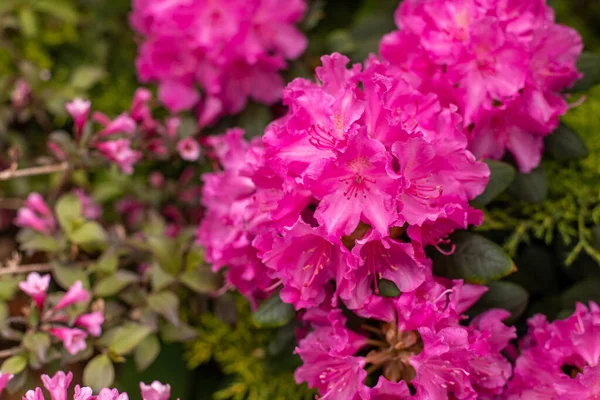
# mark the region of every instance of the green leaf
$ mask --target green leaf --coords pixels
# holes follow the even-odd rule
[[[95,264],[93,265],[92,270],[99,272],[106,274],[113,274],[117,270],[119,263],[119,256],[114,249],[110,249],[105,251]]]
[[[100,391],[102,388],[111,387],[114,381],[115,376],[115,372],[113,364],[109,357],[105,354],[100,354],[93,358],[86,366],[83,373],[83,385],[90,387],[96,392]]]
[[[213,272],[208,265],[202,265],[194,269],[187,270],[180,278],[180,282],[194,291],[201,294],[208,294],[214,292],[219,286],[219,276]]]
[[[71,240],[75,243],[79,245],[87,245],[92,244],[103,243],[107,241],[107,235],[103,227],[98,223],[94,221],[89,221],[72,231],[69,236]]]
[[[159,291],[167,287],[175,281],[175,277],[165,272],[158,264],[153,264],[151,271],[151,279],[152,287],[153,291]]]
[[[483,193],[473,200],[473,205],[480,207],[487,205],[510,186],[515,177],[515,169],[509,164],[503,162],[492,160],[486,160],[485,162],[488,166],[490,170],[490,179]]]
[[[160,236],[148,236],[147,241],[153,253],[162,269],[169,274],[175,275],[182,269],[182,255],[180,249],[177,248],[175,241],[171,238]]]
[[[378,279],[378,285],[377,283],[378,291],[378,295],[385,297],[395,297],[400,296],[401,292],[393,281],[387,279]]]
[[[587,157],[589,154],[589,150],[585,144],[575,131],[565,124],[561,123],[557,129],[552,134],[548,136],[545,142],[545,149],[555,160],[564,160],[579,159]]]
[[[75,266],[64,266],[55,262],[52,267],[52,274],[54,279],[63,289],[67,290],[77,281],[82,281],[83,286],[86,290],[90,288],[88,277],[85,271],[79,267]]]
[[[2,363],[0,370],[3,373],[7,373],[16,375],[24,370],[27,366],[27,359],[25,355],[19,354],[21,355],[16,355],[9,358]]]
[[[435,273],[444,277],[463,279],[468,283],[485,284],[497,280],[514,272],[516,268],[511,258],[500,246],[480,235],[464,231],[460,231],[452,235],[452,241],[456,247],[454,252],[450,255],[444,255],[438,252],[433,253],[433,264]]]
[[[64,231],[68,234],[77,228],[83,222],[82,211],[82,206],[79,198],[74,194],[66,194],[59,199],[55,207],[55,211],[58,222]]]
[[[491,282],[488,286],[489,289],[469,311],[469,315],[474,316],[480,314],[485,311],[496,308],[501,308],[509,311],[511,315],[504,323],[511,325],[522,315],[528,305],[529,297],[528,292],[521,286],[512,282],[504,281]]]
[[[112,329],[108,335],[106,341],[110,351],[118,355],[124,355],[129,353],[145,339],[150,334],[152,330],[147,326],[132,322],[128,322],[121,326]]]
[[[179,313],[179,300],[175,294],[168,291],[152,294],[148,296],[148,305],[151,310],[161,315],[174,325],[178,326],[180,324]]]
[[[96,284],[94,288],[94,292],[96,296],[103,297],[109,297],[114,295],[118,293],[127,286],[134,282],[138,281],[138,275],[130,271],[120,270],[115,273],[111,275],[105,277],[99,280]]]
[[[545,170],[542,166],[539,166],[530,173],[528,174],[518,173],[513,182],[510,188],[510,193],[518,199],[531,203],[539,203],[543,202],[547,195],[548,187]]]
[[[275,294],[261,304],[257,311],[253,313],[253,322],[257,327],[266,328],[272,328],[284,326],[286,324],[294,317],[295,313],[293,306],[283,302],[278,294]]]
[[[598,303],[600,303],[600,285],[600,278],[596,277],[590,277],[585,280],[576,283],[561,293],[560,298],[562,308],[571,312],[575,309],[575,303],[580,302],[586,304],[591,301]]]
[[[250,137],[255,137],[260,136],[263,134],[266,127],[272,119],[270,108],[262,104],[250,102],[242,113],[240,114],[237,125],[245,130],[246,134]]]
[[[10,315],[10,311],[8,305],[4,302],[0,302],[0,332],[3,330],[6,325],[6,322]]]
[[[18,16],[20,28],[23,33],[25,37],[33,37],[37,34],[38,28],[38,24],[36,16],[32,9],[28,7],[24,7],[19,10]]]
[[[0,300],[12,300],[14,296],[18,289],[18,285],[20,281],[19,279],[13,279],[7,280],[0,281]]]
[[[72,7],[69,3],[64,1],[48,0],[36,0],[33,4],[36,10],[40,11],[53,16],[57,18],[62,20],[67,23],[76,23],[78,17],[76,9]]]
[[[51,341],[49,336],[47,333],[39,332],[28,332],[24,337],[22,343],[23,347],[27,349],[30,353],[30,358],[29,362],[33,368],[41,368],[47,361],[47,355],[51,345]]]
[[[71,80],[71,84],[75,89],[82,90],[88,90],[102,79],[103,79],[106,73],[102,67],[89,65],[85,65],[77,68],[73,73]]]
[[[20,244],[20,248],[25,251],[39,251],[51,253],[57,252],[60,248],[59,242],[54,238],[50,236],[39,233],[29,229],[25,229],[20,231],[17,237]]]
[[[196,330],[188,325],[183,323],[178,326],[172,324],[166,323],[161,325],[160,331],[161,337],[165,342],[183,342],[188,341],[195,338],[198,334]]]
[[[139,372],[143,371],[146,369],[154,362],[158,355],[161,347],[160,342],[156,335],[151,335],[147,337],[135,348],[134,357],[136,368]]]
[[[583,52],[578,60],[577,65],[578,69],[583,73],[583,78],[576,82],[571,91],[584,91],[600,83],[600,55],[589,52]]]

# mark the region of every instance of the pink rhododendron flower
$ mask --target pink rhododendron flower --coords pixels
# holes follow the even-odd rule
[[[91,107],[91,101],[77,98],[72,101],[66,104],[66,108],[69,113],[73,119],[75,123],[76,133],[79,138],[83,131],[83,129],[88,119]]]
[[[133,166],[138,160],[142,158],[142,154],[140,152],[130,149],[131,142],[127,139],[118,139],[112,141],[102,142],[97,144],[98,150],[110,161],[114,162],[124,173],[129,174],[133,173]]]
[[[575,30],[555,23],[553,11],[542,1],[502,1],[409,0],[402,3],[396,12],[395,18],[399,31],[384,36],[380,48],[382,56],[392,64],[398,73],[423,90],[435,93],[446,103],[457,105],[464,116],[464,126],[469,129],[470,149],[479,157],[501,159],[507,149],[513,155],[521,171],[529,172],[539,164],[543,146],[543,137],[551,133],[558,125],[558,119],[569,108],[561,91],[569,87],[580,77],[575,64],[582,50],[581,38]]]
[[[576,399],[591,398],[600,395],[600,376],[598,368],[600,361],[600,307],[591,301],[588,307],[578,302],[575,312],[568,318],[549,323],[543,315],[537,314],[528,321],[529,329],[527,336],[520,343],[521,354],[516,361],[513,379],[509,383],[504,397],[509,400],[530,398],[535,399],[550,398],[572,400]]]
[[[74,328],[52,328],[48,331],[62,341],[65,348],[70,354],[74,355],[83,350],[87,347],[86,340],[88,334],[84,331],[80,329]]]
[[[65,308],[69,306],[77,303],[81,303],[89,301],[90,295],[88,291],[84,289],[81,281],[76,281],[69,289],[62,298],[59,303],[55,306],[54,310],[59,310]]]
[[[24,206],[19,209],[14,223],[19,227],[32,229],[41,233],[50,234],[56,227],[56,222],[52,212],[40,194],[36,192],[32,192],[27,198]]]
[[[500,353],[515,336],[515,329],[506,327],[502,322],[509,314],[502,310],[492,310],[481,315],[479,320],[466,327],[459,324],[463,316],[458,312],[462,282],[453,282],[448,290],[443,284],[430,281],[413,293],[408,292],[382,306],[396,307],[399,316],[386,321],[375,322],[355,333],[345,326],[346,321],[340,310],[324,311],[325,317],[314,317],[318,313],[310,312],[305,316],[313,327],[313,331],[300,341],[297,351],[304,363],[296,372],[296,380],[318,389],[321,397],[334,400],[353,399],[391,399],[395,400],[414,399],[444,399],[453,398],[466,399],[493,398],[501,393],[512,372],[511,365]],[[370,388],[365,383],[368,371],[380,371],[382,375],[376,387]],[[423,318],[422,310],[431,309],[430,317]],[[414,308],[413,312],[406,313],[406,306]]]
[[[87,314],[83,314],[77,317],[75,321],[75,325],[85,328],[92,336],[99,337],[101,334],[102,330],[101,326],[104,322],[104,317],[101,312],[95,312]]]
[[[0,396],[6,387],[7,383],[13,378],[13,375],[12,374],[2,373],[0,371]]]
[[[27,277],[25,281],[19,283],[19,288],[34,299],[39,311],[43,310],[46,295],[51,278],[49,274],[44,275],[42,276],[36,272],[31,272]]]
[[[269,104],[280,98],[283,81],[279,74],[286,65],[286,60],[296,58],[303,52],[307,45],[306,39],[295,26],[306,10],[306,2],[302,0],[281,1],[277,0],[234,0],[226,2],[214,2],[177,0],[171,2],[135,0],[130,23],[144,38],[137,60],[138,75],[142,81],[154,81],[159,83],[159,98],[171,112],[177,112],[197,106],[200,125],[212,124],[220,115],[237,113],[242,110],[249,98]],[[202,88],[202,97],[196,87]]]
[[[187,161],[194,161],[198,159],[200,155],[200,147],[198,143],[195,139],[191,137],[187,137],[179,141],[177,145],[177,149],[181,158]]]

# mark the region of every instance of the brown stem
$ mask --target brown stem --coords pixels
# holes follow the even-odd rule
[[[3,359],[11,357],[15,355],[21,351],[22,350],[18,347],[8,349],[0,351],[0,359]]]
[[[0,181],[9,180],[15,178],[23,177],[53,173],[65,171],[70,167],[67,161],[62,163],[53,165],[34,167],[17,170],[10,169],[2,171],[0,171]]]
[[[52,270],[52,265],[47,263],[40,263],[38,264],[33,264],[21,265],[13,267],[0,268],[0,276],[5,275],[26,273],[35,272],[48,272]]]

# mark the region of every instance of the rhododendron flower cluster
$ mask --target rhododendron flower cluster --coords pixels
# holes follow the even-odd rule
[[[515,336],[515,329],[506,326],[501,322],[510,314],[503,310],[492,310],[480,315],[467,326],[460,326],[461,314],[480,297],[485,288],[463,284],[459,281],[429,281],[419,288],[378,306],[389,309],[390,317],[382,321],[371,320],[358,331],[352,331],[346,325],[346,319],[339,309],[311,309],[302,318],[314,328],[300,343],[296,351],[305,363],[296,372],[296,379],[319,389],[322,398],[341,400],[350,399],[470,399],[491,398],[501,393],[511,373],[511,365],[500,353]],[[367,386],[367,378],[374,382],[372,375],[376,371],[379,375],[377,385]]]
[[[285,68],[287,59],[297,58],[307,47],[306,37],[295,27],[305,12],[306,4],[305,0],[234,0],[224,1],[202,0],[182,0],[166,2],[159,0],[134,0],[131,20],[133,27],[144,36],[144,41],[140,48],[137,61],[138,74],[141,80],[158,82],[160,99],[172,113],[197,106],[200,125],[212,124],[219,116],[241,112],[249,98],[269,105],[279,99],[284,83],[279,71]]]
[[[86,340],[89,334],[99,338],[104,318],[103,313],[98,311],[78,315],[70,325],[68,315],[61,311],[74,304],[87,303],[90,299],[90,294],[84,289],[81,281],[75,282],[56,304],[49,309],[45,309],[47,293],[50,281],[50,275],[40,276],[37,272],[33,272],[28,275],[26,280],[19,283],[19,288],[33,299],[37,307],[40,317],[40,329],[46,330],[61,341],[68,352],[74,355],[87,347]]]
[[[73,379],[73,375],[70,371],[67,375],[63,371],[59,371],[52,377],[45,375],[41,377],[44,387],[50,395],[50,400],[67,400],[69,388]],[[104,388],[99,391],[98,395],[93,395],[93,390],[89,387],[82,387],[76,384],[74,391],[73,400],[129,400],[128,393],[121,393],[116,389]],[[171,389],[169,384],[165,385],[157,381],[155,381],[148,385],[140,382],[140,388],[142,400],[169,400]],[[28,391],[23,398],[23,400],[45,400],[44,391],[39,387]]]
[[[393,281],[402,292],[414,290],[432,275],[430,265],[423,252],[423,246],[444,244],[446,236],[454,230],[481,222],[481,213],[469,206],[468,201],[483,192],[490,171],[466,149],[467,142],[460,129],[461,119],[452,107],[444,108],[434,95],[420,93],[404,80],[388,73],[388,66],[374,59],[369,60],[364,71],[359,64],[347,69],[348,58],[338,54],[322,57],[323,65],[317,69],[318,83],[296,78],[284,91],[284,102],[289,108],[288,114],[268,127],[261,144],[257,141],[243,143],[240,130],[229,131],[223,138],[208,139],[224,171],[206,174],[203,201],[209,211],[199,229],[199,240],[207,249],[207,258],[217,269],[229,265],[229,281],[243,292],[268,290],[271,283],[282,284],[281,298],[298,309],[317,306],[324,300],[327,283],[335,280],[337,293],[351,309],[359,309],[366,304],[381,278]]]
[[[555,23],[553,10],[547,6],[545,0],[528,1],[516,0],[493,1],[473,0],[408,0],[402,2],[395,15],[398,31],[385,36],[381,44],[381,54],[402,74],[423,90],[437,93],[444,104],[456,104],[464,118],[464,125],[468,129],[469,147],[477,157],[501,159],[507,149],[512,153],[521,171],[528,172],[538,165],[542,154],[543,138],[557,127],[559,117],[567,111],[568,106],[561,91],[568,88],[581,76],[575,64],[583,48],[579,34],[575,30]]]
[[[520,347],[521,353],[516,361],[514,375],[507,388],[506,398],[510,400],[517,399],[559,399],[570,400],[595,398],[600,396],[600,307],[591,301],[588,307],[578,302],[575,312],[567,318],[549,323],[544,315],[539,314],[529,319],[529,334],[521,340]]]

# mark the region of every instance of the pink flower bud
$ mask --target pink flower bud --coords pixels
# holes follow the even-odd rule
[[[94,313],[84,314],[79,316],[75,321],[75,325],[85,328],[92,336],[99,337],[102,331],[101,326],[104,322],[104,318],[101,312],[92,312]]]
[[[137,121],[141,121],[151,117],[150,109],[149,108],[148,103],[152,98],[152,94],[150,90],[143,88],[138,88],[135,93],[134,96],[130,112],[133,119]]]
[[[82,205],[82,213],[84,217],[88,219],[95,220],[99,218],[102,214],[102,210],[100,206],[93,201],[83,190],[79,189],[75,189],[74,192],[78,197]]]
[[[133,173],[133,166],[143,155],[139,152],[135,151],[130,148],[130,140],[124,139],[113,140],[115,141],[102,142],[97,145],[98,150],[109,160],[117,164],[122,171],[127,174]]]
[[[67,153],[61,148],[59,144],[53,141],[49,141],[47,145],[48,145],[48,148],[53,155],[59,160],[63,161],[67,159]]]
[[[140,383],[140,388],[143,400],[169,400],[171,388],[168,384],[164,385],[158,381],[153,381],[149,386],[144,383]]]
[[[51,378],[47,375],[42,375],[41,379],[45,388],[50,392],[52,400],[67,400],[67,391],[70,384],[72,380],[73,376],[71,372],[65,375],[65,372],[59,371]]]
[[[200,147],[198,143],[193,137],[187,137],[179,141],[177,145],[177,149],[182,159],[189,161],[194,161],[198,159],[200,155]]]
[[[16,225],[23,228],[29,228],[44,234],[49,234],[56,228],[56,223],[53,214],[39,193],[34,192],[29,195],[25,202],[25,206],[19,209],[15,221]]]
[[[13,375],[0,372],[0,394],[2,393],[6,386],[9,380],[10,381],[13,377]]]
[[[72,117],[75,123],[77,137],[80,137],[88,118],[91,106],[91,101],[87,100],[83,100],[79,98],[77,98],[72,101],[66,104],[66,108],[69,113]]]
[[[26,280],[19,283],[20,289],[33,298],[36,303],[39,310],[41,311],[43,308],[49,284],[51,278],[49,274],[41,276],[36,272],[33,272],[28,275]]]
[[[81,351],[85,349],[87,345],[85,341],[88,335],[87,332],[77,328],[51,328],[49,332],[55,336],[62,341],[65,348],[70,354],[74,355]]]
[[[89,293],[83,288],[81,281],[76,281],[70,288],[55,308],[55,310],[59,310],[69,306],[73,304],[87,302],[90,297]]]

